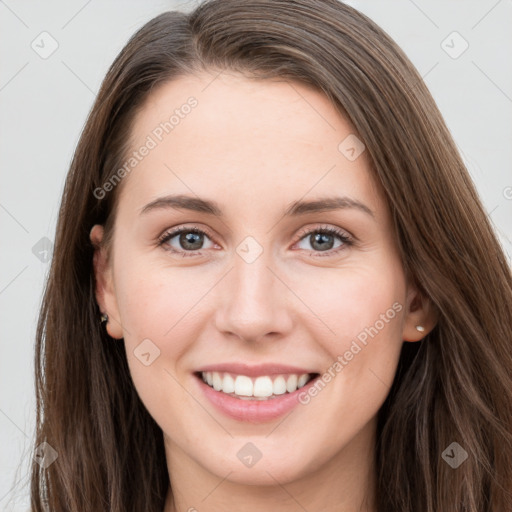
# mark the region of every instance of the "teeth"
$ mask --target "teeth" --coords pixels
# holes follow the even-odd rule
[[[221,390],[223,382],[221,377],[219,373],[215,372],[213,374],[213,388],[217,391]]]
[[[309,379],[309,375],[307,374],[302,374],[298,379],[297,387],[300,388],[304,386],[307,382]]]
[[[297,388],[298,379],[297,375],[293,374],[288,377],[286,384],[286,389],[288,392],[292,392],[296,390]]]
[[[234,393],[238,395],[245,396],[253,396],[253,385],[252,381],[249,377],[240,375],[236,377],[235,384],[235,388]],[[217,374],[217,372],[214,372],[214,375]]]
[[[204,382],[217,391],[221,391],[246,400],[274,398],[279,395],[293,392],[303,387],[310,379],[310,374],[301,374],[279,375],[273,378],[269,376],[260,376],[254,379],[243,375],[233,375],[228,373],[214,372],[202,372],[201,376]]]
[[[231,393],[235,392],[235,382],[231,375],[225,373],[224,378],[222,384],[222,388],[223,392],[227,393]]]
[[[266,376],[256,378],[254,385],[253,396],[258,397],[267,397],[273,395],[273,384],[271,378]]]
[[[278,395],[286,393],[287,389],[286,386],[286,382],[283,376],[279,376],[274,380],[273,387],[273,394]]]

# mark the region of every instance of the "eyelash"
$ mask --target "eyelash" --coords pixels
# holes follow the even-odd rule
[[[344,243],[336,249],[332,249],[328,251],[310,251],[310,255],[317,257],[331,256],[353,245],[355,241],[343,231],[329,226],[323,226],[321,227],[307,230],[301,233],[294,245],[307,236],[313,234],[325,234],[338,236],[337,237]],[[205,235],[210,239],[214,238],[206,231],[195,227],[181,227],[163,234],[158,240],[158,246],[164,246],[169,240],[182,233],[192,233]],[[194,252],[190,251],[176,250],[170,246],[167,248],[163,248],[177,254],[181,254],[183,257],[196,256],[203,254],[199,251]]]

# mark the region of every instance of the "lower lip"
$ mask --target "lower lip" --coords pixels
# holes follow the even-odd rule
[[[199,375],[195,375],[195,379],[197,380],[202,391],[212,404],[220,411],[224,414],[239,421],[243,421],[255,423],[268,422],[276,419],[290,411],[299,404],[298,397],[300,393],[307,392],[309,387],[313,386],[319,376],[312,379],[303,387],[291,393],[286,393],[275,398],[264,400],[246,400],[233,397],[220,391],[215,390],[204,382]]]

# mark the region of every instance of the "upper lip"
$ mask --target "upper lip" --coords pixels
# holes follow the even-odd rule
[[[197,370],[197,372],[223,372],[252,377],[277,375],[288,374],[299,374],[297,375],[317,373],[309,369],[275,363],[262,364],[256,365],[249,365],[242,363],[221,363],[204,366]]]

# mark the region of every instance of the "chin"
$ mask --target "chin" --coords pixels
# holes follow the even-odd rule
[[[276,438],[272,442],[268,439],[248,437],[231,439],[232,449],[223,450],[223,456],[207,461],[203,461],[203,465],[207,470],[221,478],[225,478],[234,483],[246,485],[272,485],[289,483],[300,479],[322,465],[322,461],[311,459],[305,450],[297,448],[300,446],[307,446],[307,439],[302,443],[292,440],[289,450],[275,449],[282,441]],[[232,452],[233,456],[229,456]]]

